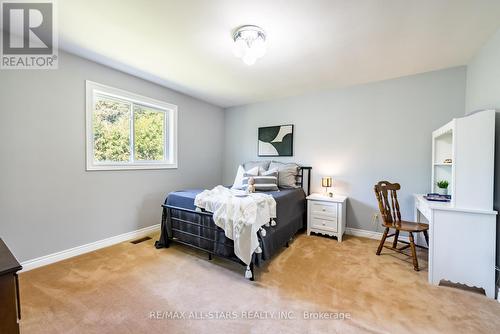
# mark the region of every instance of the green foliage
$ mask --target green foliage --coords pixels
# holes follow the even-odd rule
[[[124,162],[129,161],[130,153],[130,117],[128,105],[120,102],[99,99],[96,104],[93,115],[94,145],[94,157],[95,161],[107,161]]]
[[[147,110],[143,108],[136,107],[134,111],[134,137],[135,141],[134,145],[135,157],[136,160],[141,160],[156,161],[164,159],[164,140],[163,136],[164,120],[164,113]]]
[[[130,161],[131,156],[130,147],[130,112],[128,104],[120,101],[115,101],[108,99],[99,99],[96,103],[93,115],[94,147],[94,157],[95,161],[100,161],[125,162]],[[163,134],[165,113],[154,111],[141,106],[134,106],[134,142],[135,160],[141,160],[156,161],[164,159],[164,139]]]
[[[447,189],[449,185],[449,182],[446,180],[441,180],[436,183],[439,188],[443,189]]]

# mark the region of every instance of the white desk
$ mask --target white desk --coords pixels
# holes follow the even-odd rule
[[[462,208],[456,208],[449,203],[431,202],[424,199],[422,195],[415,195],[415,221],[429,224],[429,260],[428,279],[431,284],[437,285],[442,280],[448,280],[452,282],[483,288],[489,298],[495,298],[495,254],[496,232],[496,211],[491,211]],[[422,244],[422,240],[418,240],[418,244]]]

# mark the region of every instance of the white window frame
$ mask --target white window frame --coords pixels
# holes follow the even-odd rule
[[[155,169],[174,169],[178,167],[177,162],[177,106],[172,104],[146,97],[123,90],[86,80],[86,168],[88,171],[99,170],[132,170]],[[97,95],[102,95],[126,101],[130,103],[153,108],[165,112],[165,124],[164,128],[166,133],[164,147],[164,152],[168,154],[163,161],[134,161],[134,144],[133,121],[134,123],[133,107],[131,107],[131,160],[127,162],[98,162],[94,161],[94,136],[92,119],[95,103],[95,99]]]

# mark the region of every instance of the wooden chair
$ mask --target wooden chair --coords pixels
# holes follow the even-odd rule
[[[383,222],[382,224],[385,228],[380,244],[375,255],[380,255],[383,247],[385,247],[392,250],[407,255],[402,251],[410,246],[412,259],[415,272],[419,270],[416,252],[416,247],[426,248],[418,245],[415,245],[413,233],[418,233],[422,232],[425,238],[427,245],[429,244],[428,235],[428,225],[414,222],[404,221],[401,220],[400,208],[397,197],[397,191],[400,190],[400,185],[397,183],[392,184],[386,181],[381,181],[373,187],[374,188]],[[398,240],[400,231],[408,232],[409,238],[409,242]],[[395,236],[391,247],[384,245],[387,238],[391,237]],[[398,242],[407,244],[401,248],[397,248]],[[396,231],[392,234],[388,234],[391,228]]]

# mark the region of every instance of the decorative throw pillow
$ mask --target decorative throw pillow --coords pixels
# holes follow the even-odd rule
[[[274,174],[279,172],[277,168],[270,168],[269,170],[261,172],[260,173],[259,175],[265,176],[274,175]]]
[[[268,170],[270,165],[271,161],[250,161],[245,163],[244,162],[243,166],[245,170],[248,170],[255,167],[259,167],[259,169],[260,173],[261,173]]]
[[[257,166],[246,171],[244,169],[242,165],[241,164],[238,168],[237,173],[235,179],[233,183],[232,189],[242,189],[243,187],[243,180],[245,173],[249,175],[255,176],[258,175],[259,171],[259,167],[257,167]]]
[[[245,171],[242,165],[239,165],[237,171],[233,184],[231,188],[234,189],[241,189],[242,185],[243,176]]]
[[[299,166],[294,163],[286,163],[271,161],[269,168],[270,170],[277,169],[279,174],[278,179],[278,186],[284,188],[297,188],[300,187],[296,184],[297,180],[297,176],[299,173]]]
[[[248,186],[248,180],[251,176],[254,180],[255,191],[279,191],[278,184],[278,172],[275,168],[274,170],[270,170],[262,173],[262,175],[256,176],[245,173],[243,179],[243,187],[245,190]]]

